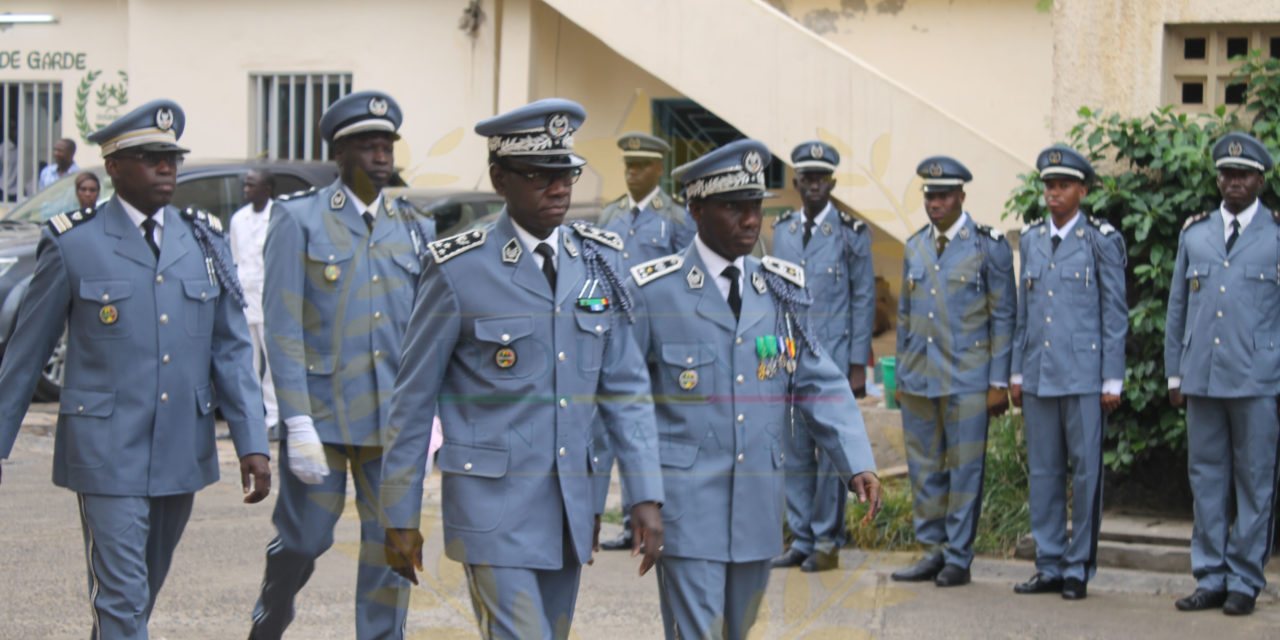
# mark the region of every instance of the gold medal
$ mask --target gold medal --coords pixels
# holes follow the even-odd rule
[[[113,305],[108,304],[100,308],[99,317],[100,322],[106,325],[110,325],[116,323],[118,319],[118,309]]]
[[[681,372],[678,379],[679,386],[684,390],[691,390],[696,387],[698,380],[698,375],[696,371],[691,369],[688,369]]]
[[[1199,283],[1199,279],[1192,279],[1190,282],[1190,287],[1192,291],[1198,291],[1200,287]]]
[[[913,292],[915,290],[916,284],[914,280],[913,279],[909,279],[907,284],[908,288],[908,290]]]
[[[337,265],[330,264],[324,268],[323,273],[325,279],[330,282],[334,282],[338,280],[341,274],[341,268]]]
[[[761,362],[758,366],[757,371],[757,375],[759,380],[763,380],[767,379],[768,375],[767,367],[765,363]]]
[[[507,369],[515,365],[517,359],[516,354],[512,348],[499,348],[495,355],[495,362],[499,368]]]

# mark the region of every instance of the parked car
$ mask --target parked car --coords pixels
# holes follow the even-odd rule
[[[42,224],[52,216],[78,208],[75,192],[74,175],[69,175],[17,206],[0,219],[0,359],[12,335],[20,303],[29,286],[36,264],[35,256]],[[173,204],[179,207],[195,206],[216,214],[227,227],[232,213],[243,204],[243,179],[248,172],[257,168],[269,169],[277,178],[277,193],[284,194],[330,183],[338,176],[334,163],[280,161],[205,161],[187,163],[179,168]],[[57,400],[64,371],[66,342],[64,337],[55,348],[36,387],[35,398],[40,401]],[[115,194],[111,181],[101,166],[90,169],[100,178],[99,204]]]
[[[496,217],[505,204],[502,196],[490,191],[465,191],[456,189],[436,188],[395,187],[386,189],[386,194],[390,197],[403,197],[419,211],[434,218],[438,238],[444,238],[468,230],[479,220],[486,219],[490,216]]]

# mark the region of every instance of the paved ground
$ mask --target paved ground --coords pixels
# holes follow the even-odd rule
[[[1214,638],[1280,638],[1280,602],[1266,594],[1255,616],[1231,619],[1216,612],[1185,614],[1173,610],[1172,599],[1194,588],[1190,576],[1115,570],[1100,570],[1086,601],[1069,603],[1055,596],[1013,596],[1010,587],[1034,573],[1030,563],[981,558],[974,564],[975,584],[952,590],[892,583],[887,574],[912,559],[901,554],[873,555],[847,549],[840,570],[811,576],[794,570],[775,572],[767,593],[765,613],[755,631],[757,637],[814,640],[842,638]],[[0,639],[78,639],[86,636],[89,620],[81,536],[72,493],[52,486],[49,479],[52,438],[45,432],[53,417],[47,407],[36,407],[4,471],[0,509]],[[241,505],[229,442],[220,441],[225,479],[201,493],[151,624],[152,638],[203,640],[244,637],[261,575],[263,547],[273,534],[269,519],[272,500],[256,506]],[[595,566],[585,568],[573,636],[580,638],[659,638],[661,631],[653,576],[635,577],[636,562],[623,552],[600,553]],[[337,531],[338,545],[319,561],[315,575],[298,600],[298,617],[287,638],[320,640],[353,637],[352,595],[359,530],[350,505]],[[443,558],[440,546],[438,473],[427,493],[428,576],[414,594],[408,627],[411,638],[475,638],[460,565]],[[606,525],[604,537],[616,535],[617,525]]]

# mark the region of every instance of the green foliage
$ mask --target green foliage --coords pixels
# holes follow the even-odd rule
[[[1180,231],[1187,216],[1217,208],[1220,202],[1210,150],[1214,140],[1230,130],[1248,131],[1274,151],[1280,147],[1280,60],[1266,59],[1256,50],[1243,57],[1232,81],[1247,83],[1245,108],[1229,111],[1222,106],[1210,114],[1186,115],[1165,107],[1143,117],[1128,117],[1083,107],[1077,112],[1081,120],[1071,129],[1067,143],[1090,158],[1100,176],[1081,206],[1093,215],[1111,222],[1124,236],[1129,253],[1127,281],[1130,327],[1126,350],[1127,364],[1123,407],[1111,416],[1105,463],[1115,470],[1126,471],[1155,448],[1185,449],[1185,417],[1168,404],[1163,352],[1166,305]],[[1004,213],[1030,223],[1047,215],[1037,172],[1022,175],[1006,204]],[[1276,190],[1280,172],[1272,171],[1261,199],[1274,210],[1280,203]]]
[[[1028,476],[1026,454],[1022,433],[1022,418],[1020,414],[993,419],[990,423],[986,458],[983,505],[975,546],[976,552],[1010,555],[1019,540],[1030,531],[1028,504]],[[884,497],[882,512],[867,526],[860,525],[867,508],[851,499],[846,518],[850,546],[870,550],[912,550],[921,548],[914,538],[910,481],[905,477],[883,479]]]

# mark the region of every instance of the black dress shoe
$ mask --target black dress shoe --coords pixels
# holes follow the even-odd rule
[[[965,585],[969,583],[971,577],[969,569],[950,564],[946,564],[937,575],[935,579],[935,584],[939,587],[948,587]]]
[[[942,554],[927,556],[909,567],[890,574],[894,581],[914,582],[920,582],[932,580],[939,574],[945,564]]]
[[[1014,586],[1014,592],[1018,594],[1030,594],[1053,593],[1062,592],[1063,588],[1063,579],[1059,577],[1048,578],[1041,573],[1037,573],[1028,581]]]
[[[1255,607],[1255,598],[1240,592],[1230,591],[1227,595],[1223,607],[1223,613],[1227,615],[1238,616],[1251,614]]]
[[[1214,591],[1206,589],[1198,588],[1194,593],[1175,602],[1175,606],[1178,610],[1185,611],[1196,611],[1220,607],[1223,605],[1227,598],[1227,591]]]
[[[775,558],[771,562],[771,567],[776,568],[787,568],[800,566],[805,562],[808,557],[805,553],[791,547]]]
[[[613,551],[620,550],[630,550],[632,547],[632,533],[630,528],[626,527],[615,539],[600,543],[601,549]]]
[[[1080,600],[1087,598],[1087,583],[1081,580],[1074,578],[1068,578],[1063,582],[1062,589],[1062,598],[1068,600]]]
[[[825,553],[820,551],[816,551],[803,561],[800,568],[802,572],[817,572],[830,570],[838,568],[839,563],[839,557],[838,552]]]

